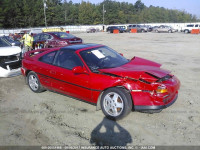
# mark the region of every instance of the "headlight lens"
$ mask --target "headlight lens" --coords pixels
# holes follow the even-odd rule
[[[167,87],[164,85],[160,85],[162,86],[158,86],[157,90],[155,91],[160,94],[161,93],[167,93],[168,91]]]

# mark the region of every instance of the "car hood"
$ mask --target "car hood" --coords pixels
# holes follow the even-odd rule
[[[10,46],[8,47],[0,47],[0,56],[6,56],[13,55],[17,54],[21,52],[21,48],[16,46]]]
[[[153,82],[157,81],[157,80],[162,78],[171,72],[160,68],[161,66],[161,64],[141,58],[137,57],[134,57],[131,61],[124,65],[114,68],[104,69],[100,69],[101,72],[106,73],[112,75],[116,75],[122,77],[124,77],[132,79],[138,80],[142,79],[148,82]]]

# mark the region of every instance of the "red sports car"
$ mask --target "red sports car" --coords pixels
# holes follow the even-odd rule
[[[75,36],[71,34],[64,32],[43,32],[45,33],[41,33],[34,35],[33,40],[34,38],[33,45],[33,49],[50,48],[58,47],[62,47],[73,44],[78,44],[82,43],[82,39]]]
[[[103,113],[109,118],[115,120],[120,119],[127,115],[131,110],[155,112],[158,112],[171,105],[176,101],[180,84],[178,79],[168,71],[161,69],[160,64],[144,59],[138,57],[134,57],[130,60],[127,59],[107,46],[96,44],[79,44],[77,45],[71,45],[66,47],[49,49],[43,49],[27,52],[24,57],[22,64],[22,73],[26,78],[27,83],[32,91],[38,93],[47,89],[71,96],[91,103],[97,105],[97,110],[102,109]]]

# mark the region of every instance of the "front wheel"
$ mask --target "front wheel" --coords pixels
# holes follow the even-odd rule
[[[42,85],[41,85],[38,77],[36,73],[32,71],[28,73],[27,77],[27,81],[28,85],[33,92],[38,93],[39,93],[45,90]]]
[[[130,94],[125,90],[126,89],[114,87],[109,89],[104,92],[101,98],[101,107],[103,112],[106,117],[113,120],[117,120],[121,119],[130,113],[132,108],[132,102]]]
[[[184,33],[186,33],[186,34],[190,32],[187,30],[185,30]]]

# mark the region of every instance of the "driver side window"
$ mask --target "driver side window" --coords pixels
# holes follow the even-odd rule
[[[56,59],[55,64],[57,66],[68,69],[72,70],[74,67],[79,66],[83,66],[81,61],[77,55],[72,51],[65,50],[61,50],[63,51],[60,51]]]

